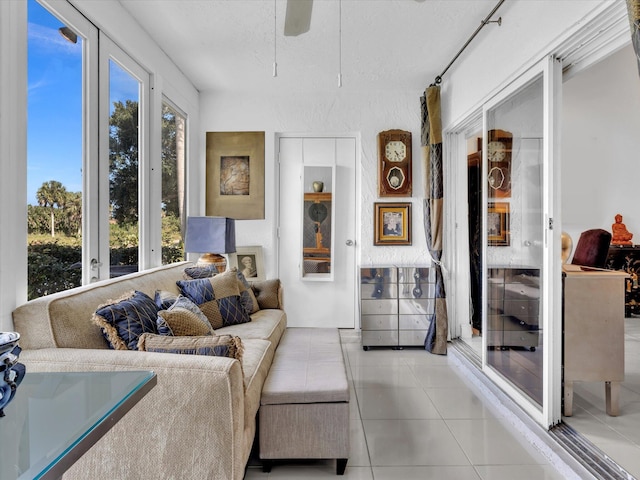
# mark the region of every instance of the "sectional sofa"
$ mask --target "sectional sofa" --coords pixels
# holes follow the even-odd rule
[[[105,338],[104,331],[92,319],[99,306],[133,291],[143,292],[151,298],[159,291],[177,295],[180,291],[176,283],[184,278],[185,269],[193,264],[181,262],[73,289],[30,301],[13,311],[14,327],[21,334],[20,344],[23,350],[19,360],[27,366],[27,372],[68,371],[151,370],[157,374],[157,385],[88,452],[66,472],[64,479],[210,479],[238,480],[243,478],[256,433],[256,420],[262,388],[287,321],[282,302],[282,289],[278,280],[252,284],[251,290],[258,303],[248,322],[215,328],[215,334],[241,338],[242,360],[230,357],[113,349]]]

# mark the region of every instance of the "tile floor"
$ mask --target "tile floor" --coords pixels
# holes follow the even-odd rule
[[[497,407],[468,376],[468,368],[452,354],[445,356],[431,355],[421,349],[405,349],[375,348],[365,352],[361,347],[358,332],[342,330],[341,335],[351,385],[351,453],[344,478],[362,480],[424,479],[461,480],[502,479],[537,480],[571,478],[587,478],[576,473],[564,463],[534,442],[529,442],[512,427],[507,409]],[[257,462],[250,462],[245,480],[268,479],[335,479],[335,461],[310,461],[276,464],[270,473],[263,473]]]

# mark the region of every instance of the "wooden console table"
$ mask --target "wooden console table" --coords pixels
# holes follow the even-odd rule
[[[563,292],[564,362],[563,369],[564,391],[564,416],[571,416],[573,403],[573,381],[605,381],[606,413],[611,416],[619,416],[619,402],[620,384],[624,379],[624,283],[628,275],[624,272],[599,269],[566,264],[563,268]]]

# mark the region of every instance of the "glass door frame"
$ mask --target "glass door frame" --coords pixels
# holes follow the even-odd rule
[[[150,97],[151,85],[150,74],[105,34],[100,31],[99,36],[99,118],[98,122],[99,140],[99,159],[97,171],[92,172],[91,179],[98,193],[98,201],[93,202],[92,218],[98,220],[92,227],[98,230],[96,236],[98,257],[94,257],[98,263],[98,268],[92,271],[99,281],[110,277],[110,192],[109,185],[110,77],[110,61],[114,62],[139,82],[138,129],[138,271],[148,269],[152,262],[149,245],[149,223],[160,207],[152,209],[149,192],[151,181],[149,171],[151,117],[150,112]]]
[[[559,158],[560,142],[559,137],[562,78],[562,64],[551,55],[540,61],[489,100],[483,106],[483,133],[488,131],[487,115],[489,111],[542,75],[543,83],[543,145],[542,200],[544,241],[543,249],[540,321],[542,326],[543,350],[543,397],[542,408],[492,369],[487,362],[487,335],[482,336],[482,371],[538,423],[547,429],[561,421],[561,408],[562,304],[560,241],[560,229],[554,229],[553,225],[561,225],[559,198]],[[482,274],[482,304],[487,305],[487,267],[485,263]],[[487,177],[487,136],[483,134],[483,178]],[[487,259],[487,231],[482,229],[483,258]],[[483,331],[487,332],[487,310],[483,309],[482,317]],[[487,188],[482,190],[483,206],[488,204]],[[483,225],[487,224],[487,210],[483,207]]]

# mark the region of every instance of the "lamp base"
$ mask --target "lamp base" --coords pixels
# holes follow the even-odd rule
[[[213,253],[203,253],[199,258],[196,265],[203,266],[215,265],[219,272],[225,272],[227,264],[225,257],[221,255]]]

